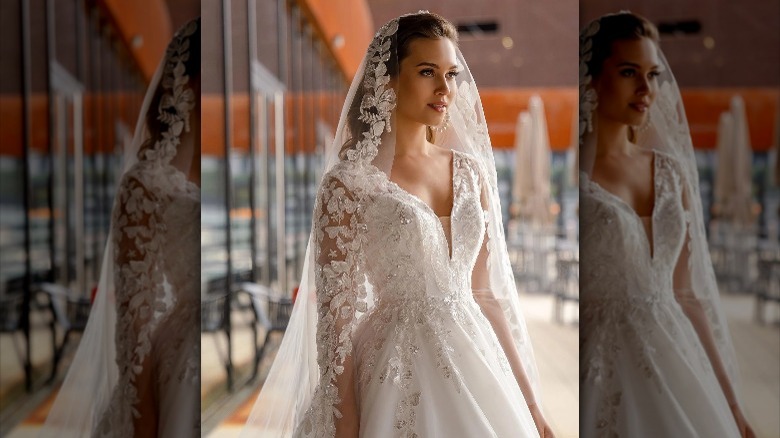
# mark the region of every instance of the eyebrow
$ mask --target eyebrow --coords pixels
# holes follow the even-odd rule
[[[618,67],[628,66],[637,68],[641,68],[642,67],[638,64],[631,62],[625,61],[618,64]],[[658,65],[655,65],[651,66],[651,69],[658,69],[659,67]]]
[[[417,63],[416,67],[425,66],[429,66],[435,68],[441,68],[437,64],[429,62],[422,62],[418,64]],[[456,69],[459,67],[456,65],[454,65],[449,68],[451,69]]]

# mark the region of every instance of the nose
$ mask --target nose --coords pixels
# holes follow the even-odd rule
[[[437,84],[437,89],[436,87],[435,93],[438,95],[448,95],[450,90],[448,82],[445,77],[440,77]]]
[[[637,89],[636,92],[637,94],[642,96],[647,95],[650,91],[650,79],[649,79],[645,77],[639,77],[637,85]]]

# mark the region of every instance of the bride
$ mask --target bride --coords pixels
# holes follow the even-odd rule
[[[194,20],[182,27],[170,43],[146,94],[131,149],[125,152],[124,169],[116,194],[111,226],[111,236],[105,250],[100,282],[87,327],[73,361],[44,426],[42,436],[61,437],[103,436],[110,437],[200,436],[200,331],[199,327],[200,205],[200,20]]]
[[[375,36],[347,96],[335,141],[327,154],[325,172],[320,185],[300,291],[287,332],[244,431],[245,436],[388,437],[518,437],[553,436],[538,404],[537,372],[509,264],[503,235],[494,161],[480,100],[472,77],[457,46],[457,31],[451,23],[436,14],[421,11],[389,21]]]
[[[725,321],[722,315],[704,233],[695,158],[679,90],[658,46],[658,33],[654,26],[644,19],[628,12],[604,16],[588,25],[580,34],[580,93],[581,247],[582,252],[580,357],[582,406],[581,429],[584,437],[620,436],[633,437],[750,437],[754,435],[739,406],[735,385],[736,361]]]

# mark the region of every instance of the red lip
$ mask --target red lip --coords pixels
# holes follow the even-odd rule
[[[637,103],[633,103],[629,104],[630,107],[636,111],[643,113],[647,112],[648,111],[650,107],[649,103],[641,102],[635,102]]]

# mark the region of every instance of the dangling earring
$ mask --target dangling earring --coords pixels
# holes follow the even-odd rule
[[[647,130],[650,124],[651,118],[651,111],[648,111],[648,114],[646,119],[644,123],[638,128],[637,133],[641,133]]]
[[[444,118],[441,124],[436,126],[432,126],[431,128],[436,132],[440,133],[445,131],[449,125],[450,119],[450,115],[449,111],[446,111],[445,114]]]

